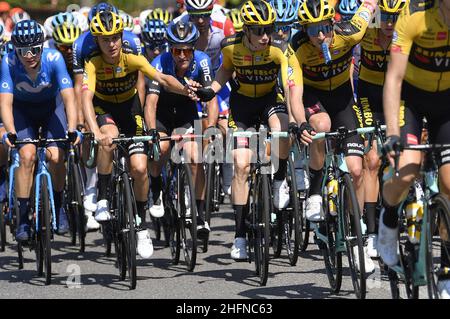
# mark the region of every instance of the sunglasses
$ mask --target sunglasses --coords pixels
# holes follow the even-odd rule
[[[17,47],[15,48],[17,53],[23,57],[25,57],[28,55],[29,51],[33,57],[34,57],[42,52],[43,48],[43,45],[35,45],[37,46],[27,47]]]
[[[275,32],[274,31],[275,29],[273,25],[269,26],[263,27],[248,27],[248,30],[253,34],[257,36],[261,36],[265,34],[268,35],[270,35]]]
[[[68,45],[56,45],[57,49],[62,52],[65,52],[72,51],[72,46]]]
[[[334,27],[330,24],[325,24],[327,25],[313,25],[307,26],[307,34],[312,37],[319,35],[320,31],[321,32],[324,34],[326,34],[332,32],[333,28]]]
[[[394,23],[398,20],[399,14],[383,13],[384,12],[380,13],[380,18],[381,22],[390,22]]]
[[[274,30],[277,34],[280,31],[284,32],[282,33],[287,33],[292,29],[292,25],[275,25]]]
[[[211,16],[211,12],[207,12],[203,13],[189,13],[189,18],[192,20],[198,20],[202,18],[203,19],[209,19]]]
[[[147,49],[149,49],[153,51],[156,50],[160,51],[164,51],[167,47],[168,44],[165,42],[153,42],[149,43],[145,43],[146,50]]]
[[[176,56],[180,56],[183,51],[183,54],[187,57],[191,57],[193,54],[194,50],[193,48],[185,49],[175,48],[171,48],[171,53]]]

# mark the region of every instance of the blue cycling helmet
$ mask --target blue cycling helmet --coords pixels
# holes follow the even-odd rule
[[[34,46],[38,45],[43,44],[45,37],[44,32],[41,26],[34,20],[24,20],[16,24],[13,30],[11,37],[12,44],[16,47],[25,47]]]
[[[353,16],[361,5],[361,2],[358,0],[340,0],[339,6],[338,7],[338,11],[341,15],[348,16]]]
[[[51,22],[53,29],[54,29],[66,22],[69,24],[73,24],[77,25],[78,23],[78,21],[76,17],[70,12],[63,12],[65,13],[60,13],[54,16]]]
[[[88,21],[90,25],[90,23],[94,17],[98,12],[106,11],[110,11],[118,15],[119,14],[118,10],[115,6],[105,2],[100,2],[102,3],[99,3],[93,7],[91,9],[88,16]]]
[[[276,14],[276,23],[292,24],[297,21],[297,17],[300,4],[300,1],[296,0],[271,0],[270,2]]]
[[[168,41],[171,45],[178,44],[194,45],[199,38],[200,34],[196,27],[192,22],[181,19],[177,23],[171,22],[167,28],[167,37]]]
[[[151,19],[146,21],[143,29],[141,33],[143,42],[147,43],[156,42],[161,42],[165,40],[167,32],[167,27],[163,21],[161,20],[155,19]]]
[[[10,40],[4,43],[0,46],[0,56],[2,57],[8,54],[14,50],[14,47]]]

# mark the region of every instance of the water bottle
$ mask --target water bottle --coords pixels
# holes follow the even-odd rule
[[[323,55],[325,60],[326,65],[327,64],[330,64],[332,61],[331,54],[328,46],[324,41],[321,46]]]
[[[334,177],[334,176],[331,170],[328,174],[327,191],[327,199],[329,208],[329,212],[331,216],[336,216],[337,214],[337,210],[336,201],[338,193],[338,182]]]
[[[416,180],[414,187],[414,196],[410,196],[405,207],[406,216],[407,220],[407,228],[409,241],[414,244],[418,244],[420,242],[421,228],[421,223],[423,216],[423,197],[424,193],[422,188],[420,184]]]

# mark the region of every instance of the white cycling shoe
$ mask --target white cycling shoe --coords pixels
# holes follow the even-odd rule
[[[152,256],[153,252],[153,248],[152,241],[150,235],[149,229],[145,229],[138,232],[137,233],[137,253],[139,254],[141,258],[146,259],[147,259]]]
[[[105,198],[104,200],[100,200],[97,204],[97,207],[95,215],[95,220],[98,222],[105,222],[111,220],[111,215],[109,211],[109,204],[107,200]]]
[[[321,195],[312,195],[307,199],[306,204],[306,210],[305,214],[307,219],[308,220],[312,222],[319,222],[324,220],[323,204]]]
[[[244,260],[248,259],[247,246],[247,240],[244,238],[237,237],[239,238],[235,238],[234,243],[231,250],[231,258],[235,260]]]

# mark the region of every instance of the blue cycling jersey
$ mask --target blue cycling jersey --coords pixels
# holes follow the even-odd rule
[[[159,71],[165,74],[171,75],[178,79],[181,83],[185,83],[184,77],[188,78],[200,83],[204,87],[212,85],[213,73],[211,63],[209,56],[205,53],[201,51],[195,50],[192,61],[190,67],[185,74],[181,78],[177,76],[175,67],[175,63],[171,53],[164,53],[156,57],[152,62],[152,66],[156,68]],[[152,81],[152,82],[149,86],[149,93],[160,94],[160,86],[156,81]]]
[[[34,82],[30,79],[23,65],[20,61],[15,52],[11,52],[1,61],[0,88],[0,93],[13,93],[15,101],[38,103],[54,99],[60,91],[69,88],[73,88],[73,84],[70,76],[68,73],[63,57],[59,51],[52,49],[44,49],[41,58],[41,67]]]
[[[98,47],[90,31],[88,31],[80,36],[73,44],[73,70],[74,74],[83,74],[84,66],[84,61],[94,52],[98,50]],[[126,53],[132,53],[138,55],[142,53],[141,41],[139,37],[131,32],[127,31],[123,31],[123,51]]]

